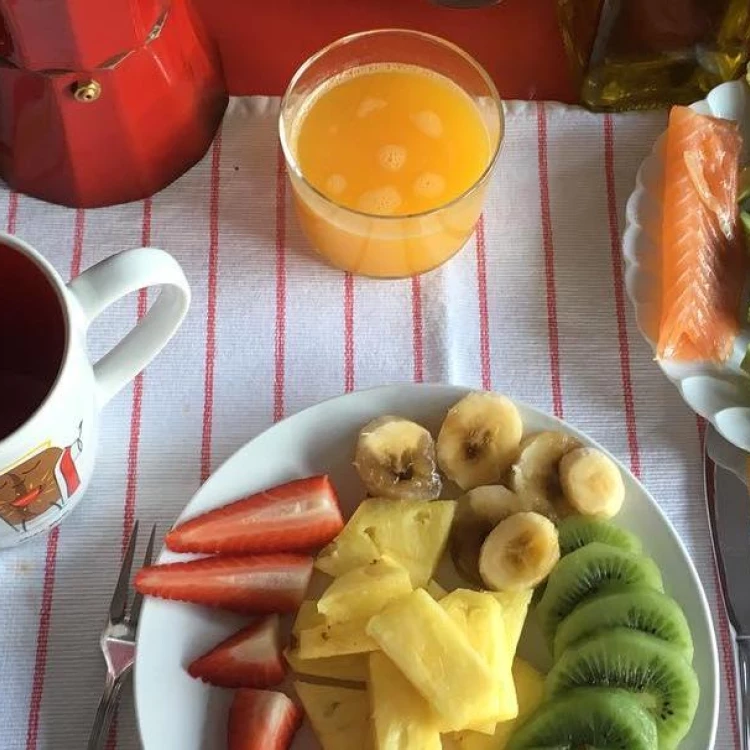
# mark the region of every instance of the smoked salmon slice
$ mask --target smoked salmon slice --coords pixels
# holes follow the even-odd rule
[[[730,121],[701,115],[688,108],[676,106],[671,110],[667,135],[662,235],[662,308],[657,349],[657,358],[684,361],[723,362],[730,356],[739,327],[739,309],[745,278],[745,254],[739,229],[738,180],[742,140],[737,124]]]

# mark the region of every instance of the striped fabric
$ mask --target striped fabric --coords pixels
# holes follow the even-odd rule
[[[722,712],[717,750],[734,750],[734,690],[727,625],[721,610],[704,511],[701,465],[701,426],[654,364],[636,328],[623,285],[620,240],[625,204],[638,165],[666,120],[660,113],[603,117],[556,105],[513,103],[509,106],[506,142],[484,216],[474,239],[446,266],[421,278],[397,282],[369,281],[332,270],[309,254],[293,215],[276,137],[277,100],[234,99],[219,136],[207,157],[174,185],[148,201],[89,212],[58,208],[7,192],[0,193],[0,216],[7,215],[7,228],[39,248],[67,278],[119,249],[154,243],[176,255],[194,288],[193,308],[176,339],[148,369],[110,404],[103,417],[98,465],[88,496],[76,512],[49,536],[0,555],[0,746],[4,750],[79,750],[84,746],[104,675],[97,642],[124,543],[134,518],[166,528],[208,474],[245,442],[283,416],[345,391],[401,381],[445,381],[502,391],[570,421],[615,452],[659,500],[690,549],[714,609],[724,663]],[[145,292],[116,304],[90,332],[92,356],[100,356],[145,312],[149,300]],[[126,695],[109,747],[130,750],[139,747],[132,701]]]

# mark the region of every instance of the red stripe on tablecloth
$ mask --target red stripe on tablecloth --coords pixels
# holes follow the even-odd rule
[[[482,388],[490,391],[492,387],[488,310],[487,293],[486,258],[485,228],[484,215],[481,215],[477,224],[476,231],[477,286],[478,292],[480,339],[480,359]]]
[[[421,286],[420,278],[416,276],[412,278],[412,316],[413,338],[413,378],[414,382],[421,383],[424,379],[423,325],[422,307]]]
[[[36,648],[36,654],[27,729],[27,750],[35,750],[37,742],[40,712],[46,669],[48,642],[54,586],[59,533],[59,527],[55,527],[50,534],[47,541],[42,598]]]
[[[739,724],[737,715],[735,662],[727,616],[720,583],[716,562],[714,559],[714,581],[716,592],[717,613],[724,675],[730,703],[730,714],[733,727],[734,750],[740,750],[741,745],[739,741]],[[713,467],[709,468],[707,464],[706,489],[710,502],[714,499]],[[697,424],[701,452],[703,452],[706,426],[705,420],[698,415]]]
[[[538,149],[538,169],[540,181],[540,195],[546,286],[546,291],[551,382],[554,415],[563,418],[563,406],[560,370],[559,343],[554,266],[554,251],[549,192],[547,140],[547,120],[544,102],[537,102]]]
[[[6,225],[8,233],[13,234],[15,233],[17,220],[18,206],[18,201],[19,197],[17,191],[11,191],[9,197],[8,204],[7,221]]]
[[[201,457],[201,482],[205,481],[210,474],[211,466],[214,380],[214,369],[216,350],[216,319],[219,251],[219,200],[221,145],[221,130],[215,138],[212,154],[209,199],[209,256],[207,302],[205,367],[204,384],[204,400]]]
[[[26,750],[36,750],[40,713],[45,681],[49,635],[54,589],[59,533],[59,526],[50,532],[47,541],[43,585],[36,648],[36,652],[27,726]],[[73,248],[70,269],[71,278],[79,275],[81,267],[85,222],[85,212],[81,208],[75,213]]]
[[[352,274],[346,272],[344,280],[344,389],[347,393],[354,390],[354,334],[353,330],[354,322],[354,280]]]
[[[140,373],[134,378],[131,410],[130,431],[127,464],[127,471],[121,543],[121,556],[124,556],[134,522],[137,497],[138,464],[141,428],[144,375]],[[152,202],[148,197],[143,203],[141,245],[145,247],[151,244]],[[146,289],[141,289],[138,295],[137,302],[136,321],[141,321],[148,311],[148,293]],[[106,750],[115,750],[117,745],[118,715],[116,710],[107,740]]]
[[[640,451],[638,441],[630,362],[629,344],[627,331],[621,245],[616,197],[614,161],[614,131],[612,115],[604,115],[604,135],[605,169],[610,237],[611,253],[618,335],[619,354],[627,436],[630,455],[630,469],[636,477],[640,477],[641,472]]]
[[[129,538],[134,520],[137,490],[137,479],[141,424],[143,389],[143,373],[139,373],[134,379],[131,411],[130,432],[127,465],[127,475],[123,516],[123,529],[120,554],[124,554]],[[145,199],[143,207],[141,245],[149,246],[151,239],[151,224],[152,204],[150,199]],[[140,322],[147,312],[148,294],[146,289],[141,289],[138,294],[136,319]]]
[[[85,213],[83,209],[78,209],[75,216],[73,253],[71,261],[70,276],[73,278],[79,275],[81,271],[83,244],[85,225]]]
[[[276,312],[274,394],[273,417],[274,421],[280,420],[284,414],[285,356],[286,312],[286,259],[285,255],[286,231],[286,167],[283,153],[279,145],[277,157],[276,186]]]

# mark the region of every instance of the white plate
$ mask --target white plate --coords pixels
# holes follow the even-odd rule
[[[662,134],[638,171],[635,189],[628,201],[623,246],[626,265],[626,289],[634,306],[639,329],[655,351],[661,310],[661,224],[665,139]],[[666,376],[676,385],[686,402],[694,411],[710,421],[727,440],[746,451],[750,451],[750,388],[747,377],[742,375],[739,368],[749,340],[745,334],[736,340],[732,358],[723,366],[657,361]],[[718,85],[707,98],[691,106],[698,112],[737,121],[740,125],[745,145],[743,163],[750,161],[750,89],[742,80]]]
[[[320,473],[329,473],[338,491],[345,514],[349,516],[364,493],[350,462],[357,431],[371,419],[384,414],[402,415],[422,423],[436,434],[447,409],[469,391],[463,388],[445,385],[402,385],[354,393],[316,405],[277,424],[244,446],[209,479],[187,506],[180,519],[190,517],[249,493],[295,478]],[[225,750],[227,711],[232,692],[210,687],[189,677],[184,669],[189,662],[237,629],[244,620],[191,605],[152,599],[145,603],[140,626],[135,675],[135,692],[139,727],[144,750]],[[692,730],[681,746],[687,750],[713,748],[717,721],[719,689],[717,648],[706,598],[690,558],[667,519],[641,484],[621,465],[627,491],[626,502],[617,522],[636,533],[662,570],[666,590],[683,606],[696,644],[694,665],[701,688],[700,704]],[[556,419],[530,407],[518,404],[527,432],[549,429],[565,430],[585,443],[596,445],[584,435]],[[306,724],[293,743],[293,750],[312,750],[319,747]],[[163,551],[158,562],[174,561],[185,556]],[[532,659],[530,638],[525,634],[524,655]]]

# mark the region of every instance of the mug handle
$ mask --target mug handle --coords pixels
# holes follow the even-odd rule
[[[122,297],[146,287],[162,285],[159,296],[144,317],[114,348],[95,363],[94,368],[97,392],[97,404],[101,408],[154,359],[176,332],[187,312],[191,297],[189,285],[182,269],[174,258],[160,249],[144,247],[121,252],[102,261],[91,267],[70,282],[68,288],[78,302],[84,315],[86,328],[109,306]]]

